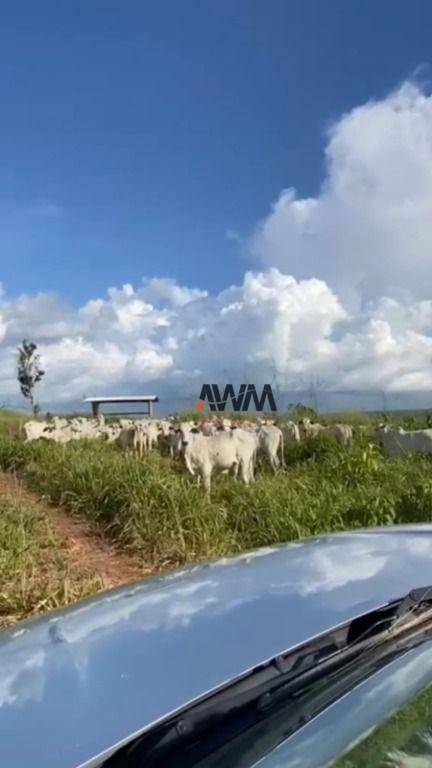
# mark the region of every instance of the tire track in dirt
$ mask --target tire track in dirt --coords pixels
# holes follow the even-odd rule
[[[59,547],[72,568],[77,568],[83,573],[87,573],[99,576],[105,588],[117,586],[142,579],[156,572],[155,568],[140,562],[139,557],[119,550],[115,545],[108,542],[93,532],[87,523],[74,518],[61,508],[54,506],[27,489],[23,483],[13,474],[0,472],[0,495],[6,494],[42,510],[51,524],[54,534],[59,542]]]

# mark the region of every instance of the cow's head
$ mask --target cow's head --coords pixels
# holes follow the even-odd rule
[[[180,429],[179,431],[181,435],[182,447],[185,448],[190,442],[190,435],[199,435],[200,433],[199,429],[196,427],[192,427],[194,428],[190,429],[186,432],[185,432]]]

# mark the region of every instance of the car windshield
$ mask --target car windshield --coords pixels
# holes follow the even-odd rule
[[[429,686],[405,707],[399,710],[388,720],[365,739],[333,764],[333,768],[430,768],[432,764],[432,686]]]

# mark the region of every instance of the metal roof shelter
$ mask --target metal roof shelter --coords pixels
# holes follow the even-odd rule
[[[153,404],[159,402],[159,397],[152,395],[139,395],[135,396],[114,396],[88,397],[84,399],[84,402],[91,404],[93,417],[98,417],[100,406],[103,404],[130,404],[141,403],[146,404],[147,408],[145,411],[122,412],[113,414],[111,415],[131,415],[143,413],[152,417],[153,411]]]

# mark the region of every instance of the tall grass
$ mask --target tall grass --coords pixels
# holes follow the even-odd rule
[[[16,412],[0,407],[0,435],[12,437],[19,437],[21,434],[23,424],[31,418],[32,418],[30,414]]]
[[[92,593],[102,587],[100,580],[93,576],[69,569],[61,552],[61,542],[54,536],[45,514],[32,505],[5,495],[0,498],[0,628],[8,625],[19,619],[67,604]]]
[[[366,438],[358,439],[351,448],[342,450],[330,439],[320,439],[287,449],[287,468],[274,476],[264,467],[259,467],[256,482],[248,488],[228,477],[221,477],[216,480],[209,500],[193,479],[188,477],[182,464],[154,452],[141,461],[124,455],[114,446],[96,442],[73,443],[65,446],[43,443],[26,444],[4,436],[0,441],[0,468],[18,471],[33,490],[90,522],[94,528],[125,546],[140,551],[147,560],[155,565],[180,564],[325,532],[377,525],[432,520],[432,464],[429,458],[416,456],[398,460],[385,458]]]

